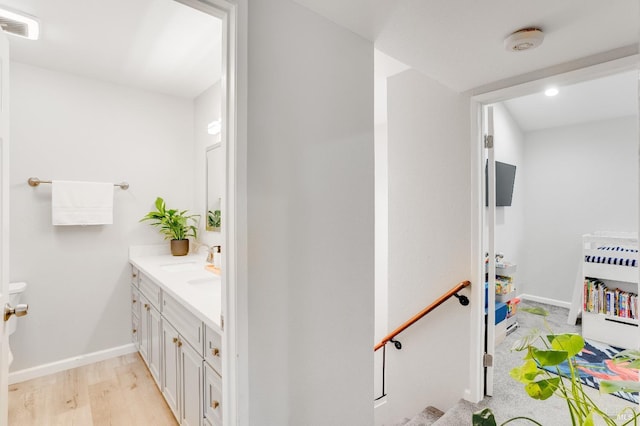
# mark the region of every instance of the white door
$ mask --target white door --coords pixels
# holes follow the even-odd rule
[[[0,307],[4,308],[9,301],[8,294],[9,273],[8,269],[9,261],[9,140],[9,43],[4,33],[0,30],[0,168],[0,292]],[[4,319],[0,326],[0,425],[8,425],[8,338],[7,327],[8,323]]]
[[[495,162],[494,141],[493,114],[493,107],[489,106],[485,108],[486,118],[485,144],[486,152],[486,166],[487,172],[485,177],[487,190],[484,196],[487,198],[486,221],[486,250],[488,254],[487,275],[487,282],[488,288],[486,294],[485,306],[487,306],[486,327],[486,345],[485,349],[487,357],[491,361],[486,363],[485,378],[485,394],[489,396],[493,396],[493,378],[494,370],[492,365],[495,354],[495,250],[495,221],[496,203],[495,180]]]

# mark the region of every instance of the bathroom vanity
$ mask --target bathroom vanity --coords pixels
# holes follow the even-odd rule
[[[138,349],[170,408],[181,425],[222,426],[222,357],[221,278],[206,269],[205,255],[191,255],[180,257],[156,253],[132,247],[130,252],[131,284],[132,340]]]

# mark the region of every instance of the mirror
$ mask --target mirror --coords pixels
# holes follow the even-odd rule
[[[217,143],[207,148],[206,155],[206,161],[207,165],[206,172],[207,195],[206,230],[214,232],[220,232],[221,224],[222,199],[224,187],[225,165],[221,143]]]

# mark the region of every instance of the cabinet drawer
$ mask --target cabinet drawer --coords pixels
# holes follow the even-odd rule
[[[132,285],[131,288],[131,304],[132,314],[138,317],[139,319],[141,311],[140,293],[138,289]]]
[[[222,397],[222,379],[208,364],[204,363],[204,369],[205,381],[204,386],[205,390],[204,395],[204,417],[205,423],[215,426],[223,426]]]
[[[163,301],[163,306],[162,311],[163,315],[186,341],[195,349],[200,356],[202,356],[203,346],[203,323],[187,309],[170,296],[165,294]]]
[[[162,304],[161,302],[162,298],[162,293],[160,287],[153,282],[147,277],[139,274],[139,288],[141,293],[148,299],[151,304],[159,310],[161,310]]]
[[[222,355],[222,339],[220,335],[208,326],[205,329],[205,341],[204,356],[206,361],[221,375]]]
[[[139,316],[132,314],[131,323],[131,339],[132,341],[138,349],[139,351],[140,345],[140,321]]]
[[[637,348],[639,341],[637,336],[638,330],[638,321],[625,318],[620,318],[599,313],[582,312],[582,334],[584,338],[590,339],[610,344],[610,345],[628,349]]]
[[[131,284],[137,287],[139,282],[139,272],[137,268],[133,266],[131,266],[131,273],[130,280]]]

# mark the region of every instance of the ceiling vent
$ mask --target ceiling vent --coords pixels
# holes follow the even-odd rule
[[[531,50],[539,46],[544,41],[544,33],[538,28],[526,28],[514,32],[505,39],[504,44],[506,50],[515,52]]]
[[[6,33],[33,40],[37,40],[39,36],[39,23],[35,18],[20,12],[8,9],[3,6],[0,9],[0,26]]]

